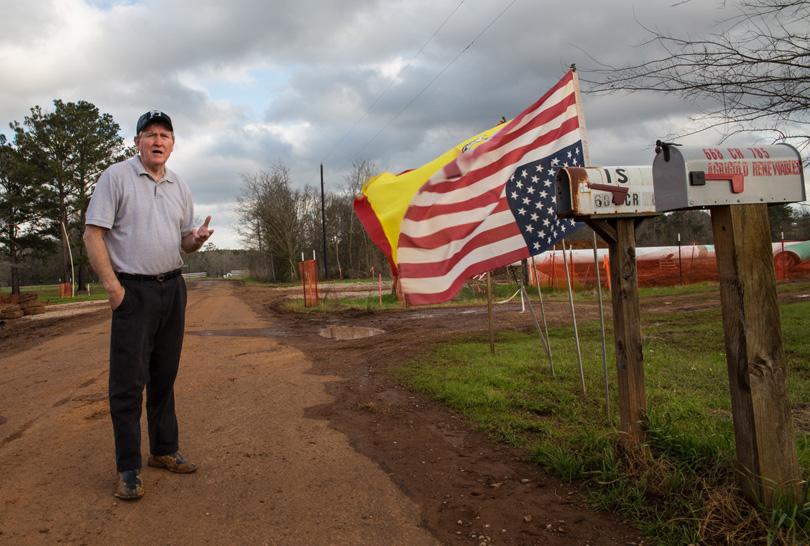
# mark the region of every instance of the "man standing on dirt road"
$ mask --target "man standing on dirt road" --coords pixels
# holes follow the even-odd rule
[[[139,154],[132,159],[112,165],[100,177],[88,208],[84,238],[91,265],[106,289],[112,310],[109,383],[109,399],[115,442],[115,451],[118,481],[114,496],[124,499],[137,499],[143,496],[140,420],[145,387],[150,453],[148,465],[179,473],[193,473],[198,466],[178,454],[178,426],[175,412],[174,387],[183,341],[186,299],[186,286],[181,274],[182,259],[179,250],[189,253],[199,250],[214,232],[209,227],[210,215],[199,229],[195,229],[192,196],[186,182],[165,166],[175,143],[172,120],[164,112],[153,110],[142,115],[137,122],[135,144]]]

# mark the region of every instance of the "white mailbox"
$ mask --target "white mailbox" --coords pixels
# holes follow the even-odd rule
[[[806,199],[801,158],[797,150],[788,144],[750,147],[720,147],[680,146],[658,142],[653,167],[656,209],[662,212],[677,210],[706,208],[717,205],[800,202]]]
[[[561,217],[597,217],[648,216],[657,214],[656,210],[652,170],[650,166],[631,166],[629,167],[571,167],[559,169],[556,176],[557,200],[557,214]]]

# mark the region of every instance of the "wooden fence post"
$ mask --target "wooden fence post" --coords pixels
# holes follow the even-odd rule
[[[646,389],[645,385],[636,260],[635,232],[637,227],[644,219],[631,217],[606,220],[589,220],[588,224],[609,246],[611,292],[613,308],[614,336],[619,397],[620,430],[624,433],[624,441],[630,445],[639,445],[645,442],[644,422],[646,410]]]
[[[738,461],[742,475],[742,488],[750,499],[773,507],[781,497],[798,495],[800,475],[789,396],[787,373],[766,203],[718,206],[710,208],[719,278],[727,363]]]

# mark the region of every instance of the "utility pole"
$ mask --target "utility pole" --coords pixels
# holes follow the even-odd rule
[[[323,169],[323,163],[320,164],[321,184],[322,217],[323,239],[323,250],[324,272],[324,278],[326,279],[329,277],[328,272],[327,249],[326,229],[325,212],[324,178]]]

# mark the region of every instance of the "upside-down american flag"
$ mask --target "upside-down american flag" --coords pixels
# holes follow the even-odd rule
[[[423,305],[447,301],[457,293],[467,278],[538,254],[583,225],[557,219],[554,181],[557,169],[567,166],[584,166],[587,162],[583,148],[584,123],[582,119],[576,74],[572,70],[537,102],[506,125],[487,142],[461,155],[432,176],[412,199],[402,222],[398,244],[398,263],[402,288],[409,305]]]

